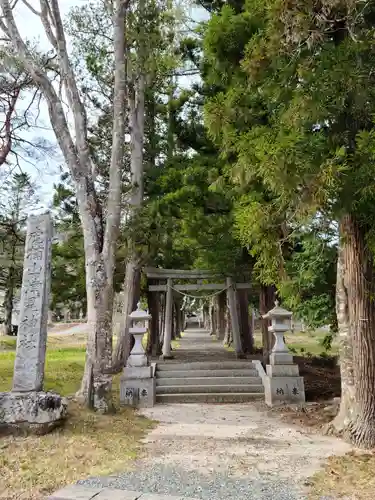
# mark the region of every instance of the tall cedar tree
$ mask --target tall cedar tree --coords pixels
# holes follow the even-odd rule
[[[340,413],[333,426],[344,433],[357,446],[372,448],[375,444],[375,353],[374,206],[374,185],[375,135],[373,124],[375,105],[375,89],[373,76],[375,11],[372,3],[344,1],[308,1],[250,0],[240,13],[226,5],[210,22],[205,37],[205,56],[210,65],[210,79],[227,83],[225,88],[213,98],[206,108],[209,129],[226,154],[234,158],[232,170],[242,175],[240,181],[244,186],[262,185],[263,197],[249,189],[237,207],[237,221],[240,234],[246,237],[245,227],[262,228],[267,237],[259,241],[258,254],[282,261],[277,253],[283,240],[276,230],[279,216],[290,226],[300,227],[321,214],[339,222],[340,244],[336,303],[338,314],[342,392]]]

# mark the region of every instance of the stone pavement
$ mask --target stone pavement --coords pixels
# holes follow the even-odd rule
[[[91,487],[80,485],[73,485],[62,489],[46,499],[49,500],[93,500],[91,499],[100,500],[198,500],[193,498],[145,493],[133,491],[98,487]]]

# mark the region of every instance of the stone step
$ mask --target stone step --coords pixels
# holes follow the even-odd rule
[[[187,371],[194,370],[218,370],[225,369],[229,370],[244,369],[254,369],[254,365],[251,360],[228,360],[230,361],[200,362],[180,363],[171,361],[169,362],[157,362],[157,371],[178,371],[183,370]]]
[[[188,378],[194,375],[194,377],[258,377],[258,373],[256,369],[224,369],[212,370],[206,369],[208,370],[168,370],[156,371],[156,378]]]
[[[156,402],[159,403],[169,404],[176,403],[243,403],[264,398],[264,394],[260,393],[253,393],[249,392],[245,393],[222,393],[218,392],[214,393],[201,393],[179,394],[158,394],[156,397]]]
[[[203,386],[210,385],[214,386],[221,385],[225,386],[230,385],[236,386],[241,385],[261,385],[262,383],[260,378],[256,377],[220,377],[222,376],[214,377],[192,377],[193,373],[189,372],[190,376],[183,378],[172,378],[168,377],[164,378],[156,378],[156,387],[167,386],[182,386],[188,385]]]
[[[209,385],[178,385],[160,386],[156,387],[156,394],[160,394],[201,393],[263,393],[264,389],[263,385],[259,384],[253,384],[240,385],[216,385],[215,386]]]
[[[45,500],[129,500],[199,500],[190,497],[172,496],[164,494],[146,493],[139,492],[114,488],[80,485],[70,485],[54,493]]]

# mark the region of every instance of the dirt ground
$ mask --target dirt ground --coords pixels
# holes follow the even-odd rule
[[[315,401],[330,400],[336,397],[340,397],[341,391],[341,387],[340,370],[336,358],[334,357],[323,358],[319,357],[303,357],[294,357],[295,362],[299,365],[300,371],[300,375],[304,377],[306,400],[309,401]]]

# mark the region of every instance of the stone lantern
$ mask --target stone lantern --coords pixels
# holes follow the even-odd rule
[[[267,328],[275,336],[275,342],[270,357],[271,364],[293,364],[293,357],[284,341],[284,337],[285,333],[291,330],[291,324],[292,312],[286,310],[280,307],[278,301],[275,301],[275,307],[262,317],[271,320],[271,325]]]
[[[148,366],[149,364],[147,356],[142,344],[143,337],[147,332],[148,326],[151,316],[145,311],[140,308],[140,302],[137,305],[137,310],[133,311],[129,317],[130,321],[130,325],[129,332],[134,336],[135,342],[134,346],[131,352],[127,362],[127,367],[139,367]]]
[[[304,382],[302,377],[299,376],[299,369],[298,365],[294,364],[293,357],[285,343],[284,338],[285,333],[291,330],[291,323],[292,313],[280,307],[276,300],[275,307],[262,317],[271,320],[271,324],[267,329],[275,335],[275,342],[270,357],[270,363],[266,367],[266,374],[264,378],[265,394],[265,402],[270,406],[282,403],[301,403],[305,402]]]
[[[156,367],[150,365],[148,358],[142,344],[143,338],[147,331],[149,322],[151,317],[148,313],[140,308],[140,304],[138,304],[137,309],[129,315],[130,325],[129,331],[134,337],[135,341],[134,346],[129,356],[120,381],[120,403],[124,405],[128,405],[140,408],[154,406],[156,394],[156,386],[154,368]]]

